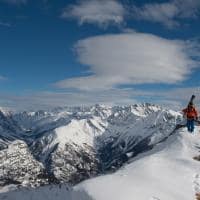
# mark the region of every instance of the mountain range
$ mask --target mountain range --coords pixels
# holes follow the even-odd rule
[[[114,172],[128,162],[137,155],[151,150],[158,144],[163,142],[179,128],[177,124],[181,125],[183,120],[182,115],[178,112],[162,108],[158,106],[149,104],[140,104],[128,106],[110,106],[98,105],[87,107],[71,107],[57,108],[46,111],[42,110],[35,112],[20,112],[18,113],[0,110],[0,117],[0,185],[4,186],[12,183],[25,186],[36,186],[45,185],[51,183],[66,183],[74,185],[84,180],[103,174]]]

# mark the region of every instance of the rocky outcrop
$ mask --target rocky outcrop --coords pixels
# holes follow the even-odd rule
[[[39,178],[43,175],[45,170],[41,163],[40,163],[34,159],[34,158],[29,151],[27,146],[25,142],[18,140],[16,140],[9,145],[7,149],[0,151],[0,181],[1,185],[15,183],[27,186],[36,186],[47,183],[47,180]]]

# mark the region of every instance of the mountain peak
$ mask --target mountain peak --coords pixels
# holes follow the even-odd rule
[[[2,115],[2,120],[0,120],[0,130],[2,133],[0,137],[0,146],[3,151],[9,151],[18,147],[26,145],[24,148],[19,148],[13,152],[13,156],[18,150],[23,156],[26,148],[33,155],[32,162],[37,162],[42,163],[49,177],[54,176],[53,180],[76,183],[86,179],[91,176],[99,174],[105,171],[109,172],[118,169],[130,159],[143,152],[153,148],[157,144],[163,141],[174,133],[177,123],[180,123],[182,119],[179,113],[154,105],[148,104],[134,104],[136,105],[116,106],[97,105],[84,107],[66,107],[47,111],[43,110],[32,112],[28,112],[12,113],[7,116]]]
[[[10,115],[12,112],[12,110],[6,107],[0,107],[0,112],[1,112],[5,115]]]

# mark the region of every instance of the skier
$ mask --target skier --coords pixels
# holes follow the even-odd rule
[[[194,124],[196,120],[197,122],[198,118],[198,113],[193,103],[193,101],[190,101],[187,107],[188,108],[183,109],[182,111],[187,118],[187,127],[188,131],[192,133],[193,131],[194,133]]]

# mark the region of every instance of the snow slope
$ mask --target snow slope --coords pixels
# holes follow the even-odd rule
[[[86,181],[75,187],[76,190],[84,190],[95,200],[195,200],[195,193],[200,192],[200,162],[193,160],[193,157],[199,155],[200,142],[199,127],[193,135],[189,134],[185,129],[178,130],[176,134],[169,137],[166,141],[159,144],[152,150],[146,153],[141,154],[135,158],[128,164],[115,173],[99,177]]]
[[[151,150],[145,153],[141,154],[129,161],[129,163],[115,173],[107,175],[103,175],[83,182],[72,189],[70,189],[64,185],[56,186],[47,186],[34,189],[23,189],[11,191],[9,193],[9,188],[0,191],[0,199],[9,200],[40,200],[44,199],[51,200],[126,200],[195,200],[195,194],[200,192],[200,163],[192,158],[199,155],[200,141],[200,130],[198,127],[194,134],[189,134],[185,128],[179,130],[168,138],[168,139],[157,145]]]
[[[15,190],[14,188],[10,187],[6,189],[5,188],[5,192],[0,193],[0,199],[3,200],[93,200],[86,192],[82,191],[75,191],[72,189],[68,188],[68,186],[64,185],[58,185],[56,186],[46,186],[35,189],[33,189],[23,188],[19,190]],[[6,193],[6,190],[13,190],[11,191]]]

